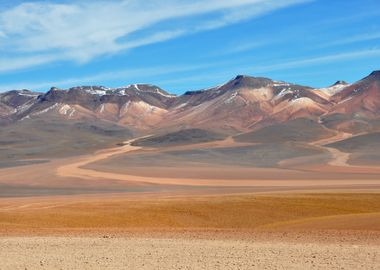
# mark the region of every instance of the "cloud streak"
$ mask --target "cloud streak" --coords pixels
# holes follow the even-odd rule
[[[380,32],[374,32],[370,33],[367,33],[356,35],[346,38],[342,38],[338,40],[331,42],[326,43],[321,46],[322,47],[327,47],[334,46],[343,45],[368,41],[380,39]]]
[[[130,80],[138,78],[152,82],[152,78],[164,75],[171,75],[186,72],[206,70],[210,68],[226,65],[231,66],[233,62],[215,62],[207,64],[179,66],[156,66],[147,68],[135,69],[115,70],[82,77],[75,77],[62,80],[37,82],[27,82],[12,84],[0,84],[0,92],[15,89],[27,89],[36,90],[47,89],[53,86],[62,87],[69,87],[86,84],[94,85],[95,84],[101,85],[108,81],[121,79],[126,80]],[[372,49],[368,50],[354,51],[338,54],[334,54],[308,58],[282,61],[271,65],[260,65],[259,63],[255,69],[249,66],[240,67],[238,72],[243,73],[248,71],[253,74],[258,73],[262,73],[276,71],[284,71],[302,67],[319,65],[323,64],[375,57],[380,56],[380,49]],[[226,79],[227,76],[234,76],[237,69],[231,70],[224,70],[206,74],[202,73],[181,78],[161,79],[156,83],[160,84],[178,84],[192,82],[202,82],[208,79],[217,80]],[[130,83],[137,83],[135,80]]]
[[[173,66],[156,66],[147,68],[115,70],[108,72],[99,73],[87,76],[67,78],[67,79],[52,81],[28,82],[5,84],[0,84],[0,91],[8,91],[14,89],[23,89],[36,90],[48,89],[53,86],[63,88],[86,84],[89,85],[102,85],[109,81],[122,79],[125,80],[131,80],[131,78],[152,78],[158,76],[192,71],[205,69],[219,65],[220,63],[215,62],[215,63],[199,65]],[[138,82],[130,82],[134,84]],[[146,83],[152,83],[150,81]]]
[[[0,63],[8,63],[8,65],[1,65],[0,72],[12,71],[57,61],[66,60],[74,61],[78,63],[86,63],[97,57],[109,54],[113,54],[150,44],[164,41],[190,34],[219,28],[263,15],[274,10],[309,1],[309,0],[196,0],[191,1],[179,0],[165,0],[161,1],[149,0],[142,1],[136,0],[128,0],[88,1],[70,1],[63,3],[45,2],[28,2],[17,5],[0,12],[0,53],[8,56],[0,59]],[[184,20],[195,15],[197,19],[185,24],[178,28],[176,23],[166,23]]]
[[[307,66],[312,66],[336,62],[350,61],[351,60],[367,58],[380,56],[380,49],[367,49],[369,50],[354,51],[343,53],[334,54],[322,56],[296,60],[283,60],[281,63],[269,65],[262,65],[257,68],[253,69],[254,72],[267,72],[272,71],[285,70]]]

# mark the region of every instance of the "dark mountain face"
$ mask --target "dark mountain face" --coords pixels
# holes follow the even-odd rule
[[[367,78],[367,79],[369,78],[373,79],[380,80],[380,70],[376,70],[378,71],[373,71]]]
[[[346,81],[340,80],[338,81],[331,86],[331,87],[335,86],[344,85],[348,85],[348,83]]]
[[[0,123],[4,124],[11,122],[14,115],[21,113],[25,111],[33,105],[41,94],[27,90],[14,90],[4,93],[0,94]]]
[[[226,84],[221,88],[226,89],[233,90],[237,89],[242,88],[259,88],[266,87],[269,85],[273,84],[274,81],[270,79],[261,77],[252,77],[244,75],[238,75],[237,77]]]
[[[15,108],[21,106],[31,100],[35,100],[40,94],[41,93],[37,93],[27,90],[15,90],[0,94],[0,102],[5,105]]]
[[[70,121],[102,120],[137,129],[151,129],[183,126],[188,127],[201,128],[230,129],[236,131],[246,131],[254,127],[259,128],[271,125],[283,123],[300,118],[318,120],[319,116],[325,119],[345,119],[340,122],[334,122],[333,129],[338,126],[360,116],[360,121],[367,119],[374,119],[380,115],[380,71],[375,71],[365,78],[351,85],[343,81],[338,81],[331,87],[338,90],[330,97],[317,89],[261,77],[254,77],[239,75],[225,84],[208,89],[187,92],[180,96],[172,95],[156,86],[147,84],[135,84],[117,88],[109,88],[102,86],[79,86],[64,90],[53,87],[45,94],[32,92],[27,90],[13,91],[0,94],[0,123],[22,121],[32,118],[54,118]],[[334,115],[346,115],[338,118]]]

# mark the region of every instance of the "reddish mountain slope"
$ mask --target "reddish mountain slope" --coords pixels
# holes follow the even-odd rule
[[[179,97],[165,120],[164,125],[181,125],[212,128],[235,131],[242,131],[250,129],[252,126],[263,121],[270,121],[281,122],[302,117],[307,117],[315,115],[320,115],[326,112],[325,107],[329,105],[329,101],[313,92],[313,88],[275,81],[265,78],[252,77],[239,75],[236,78],[221,86],[202,91],[187,92],[184,96]]]
[[[0,95],[0,123],[15,123],[32,119],[42,119],[60,121],[104,121],[130,128],[131,130],[149,132],[156,130],[175,130],[193,128],[211,129],[228,133],[238,133],[250,131],[277,124],[284,124],[297,119],[310,119],[331,129],[341,130],[356,133],[374,129],[377,125],[380,112],[380,71],[375,71],[365,78],[351,85],[341,81],[327,88],[315,89],[308,87],[260,77],[253,77],[240,75],[223,85],[205,90],[189,91],[180,96],[172,95],[156,86],[145,84],[136,84],[113,89],[100,86],[88,86],[76,87],[65,90],[54,88],[44,94],[31,92],[27,90],[6,92]]]
[[[336,129],[356,133],[366,131],[372,128],[372,121],[380,117],[380,71],[375,71],[363,79],[345,88],[341,91],[332,96],[331,101],[335,104],[323,117],[323,121],[331,127]]]

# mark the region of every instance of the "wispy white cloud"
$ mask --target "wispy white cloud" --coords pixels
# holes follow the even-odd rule
[[[367,33],[356,35],[351,36],[347,38],[341,38],[337,40],[331,42],[327,42],[321,45],[321,47],[328,47],[332,46],[343,45],[361,42],[375,40],[380,39],[380,32],[374,32],[370,33]]]
[[[0,92],[16,89],[42,90],[46,90],[53,86],[63,88],[87,84],[88,85],[104,85],[108,86],[107,82],[114,80],[123,80],[127,81],[133,78],[150,79],[145,83],[151,83],[151,79],[156,76],[180,73],[205,69],[219,65],[216,61],[215,63],[197,65],[175,66],[157,66],[146,68],[116,70],[99,73],[87,76],[75,77],[67,78],[62,80],[48,81],[27,81],[19,83],[0,84]],[[131,83],[137,83],[136,81],[130,82]],[[143,83],[141,80],[139,83]]]
[[[249,43],[244,43],[236,45],[235,46],[225,50],[224,53],[238,53],[252,50],[266,45],[268,43],[260,42],[251,42]]]
[[[197,0],[190,1],[180,0],[165,0],[161,1],[149,0],[142,1],[136,0],[87,1],[71,1],[63,3],[56,3],[47,1],[22,3],[6,10],[0,11],[0,52],[5,53],[9,57],[0,59],[0,63],[5,62],[9,63],[0,68],[0,72],[10,71],[61,60],[69,60],[81,63],[89,61],[98,56],[117,53],[121,51],[131,49],[153,43],[160,42],[188,34],[218,28],[262,15],[274,10],[301,3],[311,0]],[[188,23],[178,30],[176,23],[165,24],[161,23],[171,20],[179,20],[193,16],[198,16],[212,13],[211,19],[206,16]],[[148,30],[149,34],[144,34],[144,30]]]
[[[372,17],[376,17],[380,16],[380,11],[378,8],[376,1],[372,1],[374,6],[362,6],[365,7],[364,9],[359,11],[350,13],[344,12],[335,13],[336,16],[332,19],[323,20],[318,22],[319,21],[316,21],[316,25],[325,25],[329,26],[334,25],[346,25],[349,23],[353,23],[358,22],[364,19],[367,19]]]
[[[354,60],[380,56],[380,49],[373,49],[371,50],[354,51],[345,53],[315,57],[294,60],[288,60],[269,65],[263,65],[257,64],[256,67],[248,66],[241,66],[237,69],[226,69],[222,71],[213,72],[209,72],[206,74],[202,74],[170,79],[160,81],[164,84],[184,84],[199,85],[200,88],[205,87],[204,82],[207,81],[217,81],[222,82],[222,81],[237,75],[237,73],[249,75],[264,74],[275,71],[281,71],[281,74],[285,74],[287,78],[293,77],[298,79],[303,76],[318,75],[325,74],[332,71],[325,71],[321,70],[307,73],[301,71],[291,75],[285,73],[285,71],[309,66]],[[282,79],[280,74],[279,80]]]
[[[368,50],[354,51],[348,52],[328,55],[316,57],[307,58],[295,60],[284,60],[280,63],[268,65],[260,65],[259,64],[257,68],[253,68],[252,72],[265,72],[281,70],[286,70],[290,69],[303,67],[308,66],[315,66],[315,65],[331,63],[346,61],[371,57],[375,57],[380,56],[380,49],[366,49]]]
[[[32,55],[23,57],[7,58],[0,58],[0,73],[2,72],[6,72],[33,67],[39,65],[41,65],[64,59],[63,57],[59,55],[48,54],[46,55],[38,55],[34,56]]]
[[[221,16],[216,19],[204,22],[195,29],[200,30],[208,30],[222,27],[227,25],[232,24],[243,21],[250,18],[264,15],[271,11],[287,7],[291,5],[315,1],[313,0],[287,0],[283,1],[279,0],[265,0],[261,1],[257,1],[252,5],[241,5],[231,6],[230,9]],[[232,3],[239,2],[237,1],[229,1]]]
[[[100,73],[88,76],[75,77],[62,80],[37,82],[33,81],[19,83],[5,84],[0,84],[0,92],[15,89],[27,89],[36,90],[47,89],[53,86],[62,87],[68,87],[86,84],[96,84],[101,85],[113,80],[124,80],[133,83],[137,83],[131,79],[141,78],[150,83],[155,76],[168,75],[192,71],[199,71],[207,69],[211,67],[226,66],[232,66],[233,62],[214,62],[209,64],[178,66],[157,66],[146,68],[118,70]],[[370,50],[354,51],[338,54],[334,54],[293,60],[289,59],[269,65],[263,65],[257,64],[256,67],[248,66],[241,66],[237,69],[225,69],[221,71],[214,72],[200,73],[182,78],[161,79],[156,83],[160,84],[175,84],[192,83],[196,82],[203,88],[203,82],[211,79],[215,81],[220,80],[224,80],[237,74],[235,72],[250,74],[263,74],[274,71],[283,71],[310,66],[361,59],[380,56],[380,49],[368,49]]]
[[[277,41],[273,40],[271,41],[262,41],[250,42],[242,41],[238,43],[232,43],[228,45],[226,45],[224,49],[208,54],[208,56],[212,56],[211,57],[224,55],[235,54],[243,52],[251,51],[274,43]]]

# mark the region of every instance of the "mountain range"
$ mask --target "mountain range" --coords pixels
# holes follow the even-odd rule
[[[237,143],[254,144],[262,144],[251,158],[254,165],[271,155],[271,166],[277,164],[278,151],[281,147],[287,150],[286,159],[300,153],[311,153],[325,155],[331,147],[352,153],[351,160],[364,164],[378,164],[380,144],[380,71],[375,71],[366,77],[352,84],[340,81],[326,88],[315,88],[259,77],[253,77],[240,75],[222,85],[207,89],[186,92],[181,95],[173,95],[157,86],[148,84],[134,84],[117,88],[109,88],[102,86],[80,86],[67,89],[52,88],[45,93],[34,92],[29,90],[13,90],[0,94],[0,152],[0,167],[15,166],[86,153],[120,144],[129,139],[149,135],[150,137],[136,141],[135,145],[154,147],[200,143],[231,138]],[[234,149],[236,159],[241,160],[242,149]],[[219,158],[223,162],[232,152]],[[221,153],[212,152],[213,158]],[[245,157],[254,153],[244,152]],[[320,148],[322,144],[331,146]]]
[[[101,86],[86,86],[74,87],[66,90],[53,87],[47,93],[40,93],[27,90],[14,90],[0,94],[0,120],[3,125],[27,121],[31,119],[54,119],[58,121],[102,121],[125,127],[135,132],[149,132],[153,130],[193,128],[201,128],[212,129],[231,134],[251,131],[278,124],[283,124],[296,119],[305,118],[313,120],[327,128],[356,134],[373,129],[377,129],[380,112],[380,71],[375,71],[363,79],[352,84],[340,81],[329,87],[320,89],[258,77],[253,77],[240,75],[224,84],[213,88],[195,91],[189,91],[179,96],[171,94],[157,86],[146,84],[135,84],[117,88],[109,88]]]

